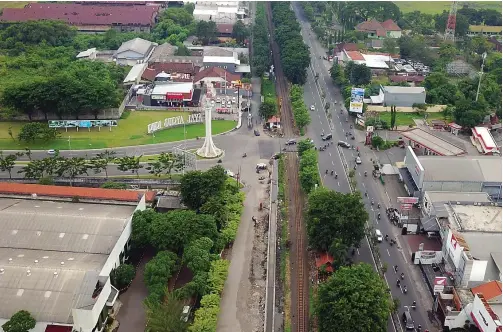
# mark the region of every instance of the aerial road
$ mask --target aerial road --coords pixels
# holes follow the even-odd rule
[[[354,124],[348,114],[339,101],[343,100],[338,87],[334,85],[329,73],[329,63],[322,57],[327,55],[326,50],[319,43],[307,20],[303,17],[301,8],[296,2],[293,7],[302,28],[301,33],[311,52],[311,66],[308,70],[308,78],[304,88],[304,95],[307,106],[314,105],[316,110],[311,113],[311,122],[308,132],[317,147],[326,144],[322,139],[321,132],[325,135],[332,133],[334,143],[325,150],[319,152],[319,168],[323,183],[327,187],[340,192],[349,192],[350,190],[344,166],[346,165],[346,171],[356,168],[357,189],[361,192],[369,215],[369,225],[381,231],[383,235],[389,234],[392,238],[392,231],[393,225],[387,220],[385,208],[393,204],[382,188],[382,184],[372,176],[372,161],[375,157],[371,150],[364,146],[362,141],[349,139],[354,132],[350,126]],[[400,244],[400,237],[397,245],[391,246],[388,242],[384,241],[378,245],[382,262],[387,264],[388,268],[384,278],[389,285],[393,298],[399,299],[400,305],[398,311],[400,318],[405,306],[410,306],[414,300],[418,302],[418,308],[410,312],[417,328],[419,324],[424,328],[428,328],[425,310],[430,308],[421,308],[417,292],[411,280],[407,275],[409,258],[405,256]],[[376,266],[366,238],[362,243],[356,255],[356,260]],[[346,141],[351,144],[359,147],[362,163],[356,166],[357,151],[337,146],[337,141]],[[330,111],[331,119],[326,115],[321,93],[325,93],[325,100],[331,103]],[[406,274],[400,286],[395,285],[402,272]],[[395,331],[395,326],[390,318],[387,331]],[[396,330],[400,331],[404,330],[403,326],[397,325]],[[331,170],[338,174],[338,179],[331,175]],[[350,136],[346,137],[346,132],[351,132]],[[397,265],[397,273],[393,267]],[[407,286],[406,294],[403,286]]]

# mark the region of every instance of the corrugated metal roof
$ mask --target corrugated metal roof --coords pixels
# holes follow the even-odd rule
[[[152,49],[156,44],[150,41],[140,38],[135,38],[121,44],[121,45],[117,51],[116,52],[116,56],[120,56],[121,53],[129,51],[132,51],[141,55],[146,56],[149,54]]]
[[[392,86],[383,86],[384,92],[395,94],[425,94],[426,92],[424,87],[412,87]]]
[[[502,166],[500,157],[480,157],[478,158],[466,156],[462,157],[449,157],[427,156],[417,156],[425,171],[424,181],[449,181],[472,182],[489,182],[502,183]]]

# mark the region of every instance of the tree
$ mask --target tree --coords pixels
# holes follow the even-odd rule
[[[382,50],[386,53],[395,54],[395,52],[397,45],[396,40],[392,38],[386,38],[385,40],[384,38]]]
[[[210,251],[213,246],[213,241],[206,237],[202,237],[191,242],[184,250],[183,258],[184,262],[191,270],[194,274],[199,271],[203,271],[208,272],[210,268],[211,261],[217,259],[219,255],[211,255]]]
[[[145,284],[149,292],[149,301],[160,302],[164,295],[164,291],[170,278],[177,267],[178,262],[178,258],[175,253],[168,251],[161,251],[145,265],[145,269],[144,276]]]
[[[177,56],[190,56],[191,54],[191,52],[184,44],[180,43],[177,46],[177,50],[176,50],[174,55]]]
[[[146,248],[150,243],[150,231],[152,222],[161,215],[152,209],[147,209],[143,211],[136,211],[133,216],[132,221],[132,229],[131,240],[134,247],[141,249]]]
[[[372,76],[370,68],[363,64],[357,64],[351,61],[346,65],[344,72],[345,77],[349,78],[350,83],[357,86],[370,84]]]
[[[165,290],[164,299],[162,302],[157,302],[147,301],[146,306],[147,322],[146,329],[150,332],[185,332],[188,328],[188,323],[181,319],[184,303],[166,288]]]
[[[393,105],[391,107],[391,115],[390,124],[390,128],[392,131],[394,127],[395,129],[396,120],[397,110],[396,112],[396,107],[397,106]]]
[[[464,98],[456,101],[454,112],[454,116],[456,123],[466,128],[472,128],[480,124],[483,120],[486,114],[487,108],[487,103],[480,100],[480,98],[478,102],[468,100]]]
[[[108,164],[113,162],[115,159],[115,155],[116,155],[115,151],[111,150],[106,150],[103,152],[98,154],[90,160],[90,167],[93,168],[94,172],[97,174],[102,173],[100,172],[105,171],[106,178],[108,179]]]
[[[314,189],[315,185],[319,185],[319,172],[318,167],[317,154],[315,150],[311,149],[303,152],[300,160],[299,167],[299,174],[301,186],[305,193],[309,193]]]
[[[31,162],[32,159],[31,157],[32,153],[31,150],[29,148],[25,148],[25,154]]]
[[[160,163],[162,168],[166,175],[170,175],[170,179],[172,174],[173,170],[177,172],[181,171],[184,168],[185,164],[184,156],[171,153],[167,153],[163,152],[158,156],[158,160]]]
[[[467,33],[469,29],[469,23],[467,17],[459,13],[457,13],[456,17],[456,21],[455,36],[460,37],[464,37]],[[448,11],[443,11],[442,14],[438,14],[434,16],[436,30],[444,34],[446,26],[449,13]]]
[[[359,194],[355,193],[345,194],[333,191],[322,187],[312,192],[309,196],[308,200],[307,223],[307,232],[310,245],[315,248],[322,251],[327,251],[330,247],[334,239],[339,239],[347,246],[357,246],[364,237],[364,228],[368,215]]]
[[[306,139],[299,141],[297,145],[297,150],[300,157],[302,157],[303,153],[306,151],[314,149],[314,144],[310,142],[312,141],[309,139]]]
[[[181,178],[180,191],[183,204],[184,204],[191,209],[198,210],[208,199],[214,195],[218,195],[223,189],[227,178],[225,171],[222,166],[215,166],[205,172],[195,171],[188,172]]]
[[[129,264],[121,264],[121,265],[114,270],[113,269],[112,278],[112,285],[118,289],[120,290],[130,285],[130,284],[133,280],[135,276],[135,269],[133,265]]]
[[[141,169],[144,167],[140,162],[141,156],[137,157],[131,156],[123,156],[125,157],[118,158],[116,159],[117,163],[117,168],[121,171],[126,172],[131,171],[131,173],[136,173],[136,174],[139,179],[139,169]]]
[[[316,305],[316,311],[319,318],[319,331],[324,332],[333,331],[335,325],[338,331],[344,332],[355,331],[386,331],[388,318],[391,311],[392,304],[385,283],[370,265],[361,263],[350,267],[342,267],[335,272],[326,282],[321,284],[318,291],[318,297]]]
[[[202,214],[196,214],[196,212],[189,210],[176,210],[164,214],[160,214],[151,221],[149,235],[150,243],[159,250],[171,250],[174,252],[180,252],[187,245],[193,241],[201,237],[207,237],[214,241],[217,237],[216,223],[213,216]],[[170,233],[170,237],[165,235]]]
[[[49,141],[53,140],[60,137],[60,133],[57,129],[53,128],[48,128],[47,125],[39,122],[31,122],[23,125],[18,135],[19,140],[27,143],[31,143],[38,140]]]
[[[24,310],[21,310],[17,312],[5,323],[2,326],[3,331],[8,332],[27,332],[35,327],[36,321],[29,312]]]
[[[244,42],[249,35],[249,31],[248,29],[241,20],[237,20],[237,22],[233,25],[233,29],[232,36],[238,43],[244,43]]]
[[[17,160],[17,156],[15,155],[8,155],[4,156],[2,151],[0,151],[0,171],[5,172],[7,171],[9,174],[9,178],[12,179],[12,173],[11,175],[12,170],[15,166],[15,161]]]
[[[64,159],[58,164],[58,168],[56,171],[57,175],[61,177],[64,176],[68,177],[70,180],[70,184],[71,186],[75,177],[85,174],[88,175],[89,164],[88,164],[86,159],[81,157],[71,157],[73,158]]]
[[[218,30],[215,22],[213,21],[206,21],[202,20],[197,22],[195,33],[196,37],[204,44],[202,45],[207,45],[211,43],[216,39],[218,32]]]
[[[275,100],[267,98],[264,101],[260,106],[259,109],[259,115],[263,118],[267,120],[269,119],[277,113]]]

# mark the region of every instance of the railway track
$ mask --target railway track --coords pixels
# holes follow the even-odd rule
[[[309,329],[309,278],[307,260],[307,255],[306,234],[303,219],[303,206],[302,193],[299,180],[299,167],[297,154],[292,153],[287,153],[287,175],[289,186],[289,212],[291,272],[291,314],[292,331],[297,332],[307,332]],[[278,94],[280,111],[283,124],[284,133],[287,137],[291,138],[295,136],[296,132],[293,115],[290,102],[288,83],[283,73],[280,58],[279,48],[273,37],[274,31],[272,20],[272,12],[270,2],[266,2],[266,6],[268,26],[270,34],[270,48],[272,52],[273,62],[275,70],[276,82],[276,90]]]

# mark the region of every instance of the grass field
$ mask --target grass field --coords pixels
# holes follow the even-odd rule
[[[0,1],[0,10],[4,8],[22,8],[26,5],[30,3],[31,2],[17,1]]]
[[[446,1],[393,1],[403,13],[418,11],[428,14],[438,14],[443,12],[444,10],[449,11],[451,6],[452,2]],[[471,8],[480,9],[493,9],[501,12],[502,10],[501,1],[459,1],[458,4],[458,9],[464,7],[462,6],[467,5]]]
[[[416,113],[403,113],[397,112],[396,121],[396,126],[403,126],[414,125],[413,119],[424,119],[424,117]],[[442,120],[449,121],[450,119],[445,120],[442,113],[428,113],[427,121],[432,120]],[[379,112],[379,119],[386,121],[390,125],[391,116],[391,112]]]
[[[180,141],[184,139],[184,135],[183,126],[168,129],[157,132],[154,137],[147,134],[147,125],[150,123],[172,117],[183,115],[185,120],[189,115],[188,113],[156,111],[138,111],[136,112],[131,112],[127,118],[120,120],[118,127],[113,127],[111,131],[107,128],[103,128],[99,132],[97,128],[90,131],[86,129],[80,129],[78,133],[75,129],[68,129],[68,132],[61,130],[61,138],[50,142],[36,142],[32,144],[20,143],[17,139],[13,140],[7,132],[10,127],[15,138],[24,122],[0,122],[0,150],[16,150],[25,148],[46,150],[47,149],[72,150],[87,149],[110,148],[114,147],[142,145],[167,142]],[[235,127],[236,122],[227,120],[216,120],[212,122],[212,130],[213,134],[218,134],[230,130]],[[204,124],[193,124],[186,126],[186,133],[185,137],[188,139],[204,136],[205,132]]]

